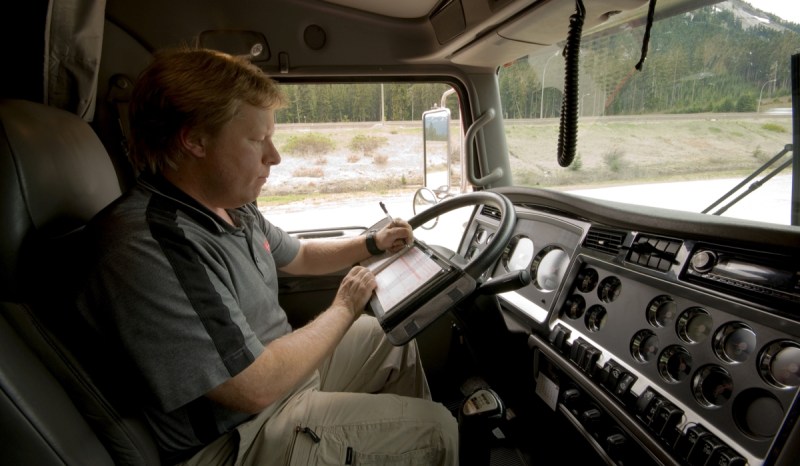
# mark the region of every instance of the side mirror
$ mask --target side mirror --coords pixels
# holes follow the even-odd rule
[[[445,197],[450,193],[451,183],[450,177],[451,165],[450,154],[451,150],[450,139],[450,125],[451,117],[450,110],[444,106],[426,111],[422,114],[423,130],[423,185],[430,190],[439,198]]]

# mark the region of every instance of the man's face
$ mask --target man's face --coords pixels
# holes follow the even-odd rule
[[[280,163],[281,158],[271,139],[275,131],[274,111],[257,107],[244,103],[235,118],[223,126],[220,132],[210,140],[206,148],[206,191],[210,194],[209,199],[218,208],[236,208],[251,202],[257,198],[270,173],[271,166]]]

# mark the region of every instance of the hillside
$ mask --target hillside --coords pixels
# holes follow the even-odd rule
[[[606,184],[621,184],[654,180],[683,180],[743,175],[750,173],[791,143],[791,118],[749,115],[709,115],[653,116],[634,119],[586,118],[580,120],[576,161],[568,168],[559,167],[556,160],[558,129],[557,124],[530,125],[509,123],[506,131],[516,184],[536,186],[572,186]]]

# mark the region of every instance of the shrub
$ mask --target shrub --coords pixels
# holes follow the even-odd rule
[[[370,155],[377,149],[388,143],[387,137],[360,135],[356,135],[351,140],[348,146],[351,150],[360,151],[365,155]]]
[[[757,107],[757,100],[753,95],[749,94],[744,95],[740,96],[736,103],[736,112],[752,112],[756,111]]]
[[[783,126],[773,123],[766,123],[761,126],[761,128],[765,130],[780,133],[784,133],[788,131]]]
[[[568,167],[569,170],[574,172],[579,171],[582,167],[582,161],[580,155],[581,154],[577,154],[570,165]]]
[[[624,155],[619,149],[615,149],[603,155],[604,162],[609,169],[613,172],[618,172],[622,169]]]
[[[322,154],[332,151],[335,147],[334,141],[327,136],[317,133],[308,133],[306,134],[291,136],[282,149],[284,152],[303,155],[314,154]]]
[[[324,175],[322,168],[317,166],[313,167],[302,167],[298,168],[292,173],[294,177],[322,178]]]
[[[755,150],[753,151],[752,156],[757,160],[762,163],[767,161],[769,158],[768,154],[762,150],[760,146],[757,146]]]

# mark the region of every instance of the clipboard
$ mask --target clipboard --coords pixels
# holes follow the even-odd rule
[[[431,312],[427,311],[429,302],[444,292],[450,290],[455,283],[463,287],[463,271],[430,247],[416,239],[410,246],[394,254],[386,256],[377,256],[360,263],[372,271],[375,276],[378,285],[368,304],[368,309],[376,318],[393,344],[399,345],[408,341],[420,330],[433,318],[437,317],[447,310],[449,306],[435,312],[435,316],[431,316]],[[474,280],[469,279],[470,285],[474,287]]]

